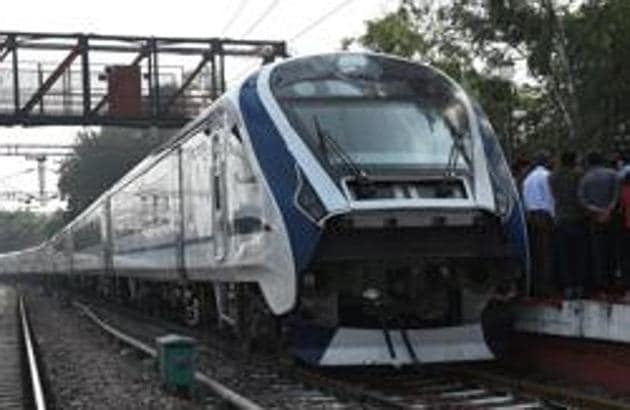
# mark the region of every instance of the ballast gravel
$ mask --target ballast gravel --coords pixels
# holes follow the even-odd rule
[[[88,409],[92,410],[109,409],[121,410],[126,409],[211,409],[220,408],[214,403],[202,402],[201,399],[184,399],[168,394],[162,390],[154,361],[140,356],[134,351],[117,343],[89,321],[84,318],[68,303],[57,297],[46,295],[39,290],[29,289],[24,292],[27,296],[27,304],[32,325],[39,346],[48,380],[55,399],[55,407],[59,409]]]

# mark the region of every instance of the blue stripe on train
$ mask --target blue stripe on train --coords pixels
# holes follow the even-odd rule
[[[306,363],[314,365],[318,365],[324,355],[334,336],[337,329],[333,328],[325,327],[306,321],[298,317],[295,317],[289,320],[289,331],[288,335],[289,347],[289,352],[297,358]]]
[[[515,248],[522,262],[525,272],[529,273],[529,253],[526,229],[526,225],[521,201],[506,160],[500,145],[493,131],[489,129],[484,130],[484,127],[480,127],[481,140],[487,160],[487,164],[493,191],[502,190],[505,194],[510,196],[513,204],[510,214],[505,217],[503,221],[509,239],[511,243]],[[479,116],[489,124],[490,124],[482,110],[478,106],[476,111]]]
[[[262,103],[256,87],[258,75],[254,73],[243,85],[240,91],[239,101],[245,125],[249,133],[254,151],[277,205],[280,209],[289,237],[294,259],[295,268],[298,273],[302,272],[310,262],[322,231],[295,207],[294,199],[298,183],[296,172],[296,161],[288,150],[282,137]]]

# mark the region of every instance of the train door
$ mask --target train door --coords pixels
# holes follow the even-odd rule
[[[211,170],[212,177],[213,203],[212,207],[214,231],[214,254],[215,262],[222,262],[227,256],[229,249],[229,224],[227,208],[227,195],[225,175],[225,143],[222,129],[220,128],[211,134],[212,157]]]
[[[246,153],[239,130],[235,124],[230,131],[226,140],[225,148],[226,164],[225,172],[229,212],[230,240],[229,248],[233,255],[241,255],[244,247],[258,241],[263,228],[263,223],[260,187]],[[248,255],[253,256],[254,247],[249,246]]]
[[[212,208],[213,232],[213,251],[215,263],[219,264],[225,261],[229,253],[231,239],[230,224],[228,210],[228,195],[226,173],[227,168],[226,159],[226,128],[224,118],[221,114],[221,119],[218,126],[210,131],[211,154]],[[217,316],[219,328],[221,328],[226,324],[233,328],[236,324],[237,311],[235,303],[237,299],[235,295],[236,284],[228,282],[214,282],[214,289],[215,299],[218,316]]]

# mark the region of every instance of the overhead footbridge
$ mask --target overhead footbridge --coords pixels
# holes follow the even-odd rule
[[[33,126],[44,125],[96,125],[180,127],[223,92],[234,75],[246,73],[248,67],[264,63],[286,55],[286,45],[283,41],[244,40],[220,38],[183,38],[82,34],[0,32],[0,126],[19,125]]]

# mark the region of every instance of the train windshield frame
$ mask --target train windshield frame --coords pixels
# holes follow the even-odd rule
[[[336,169],[345,161],[341,155],[331,155],[327,140],[332,140],[333,144],[354,163],[372,174],[423,169],[441,171],[448,167],[471,174],[470,124],[465,103],[452,83],[438,72],[428,67],[386,57],[360,54],[333,54],[296,60],[278,66],[271,72],[271,89],[281,108],[296,131],[322,163]]]

